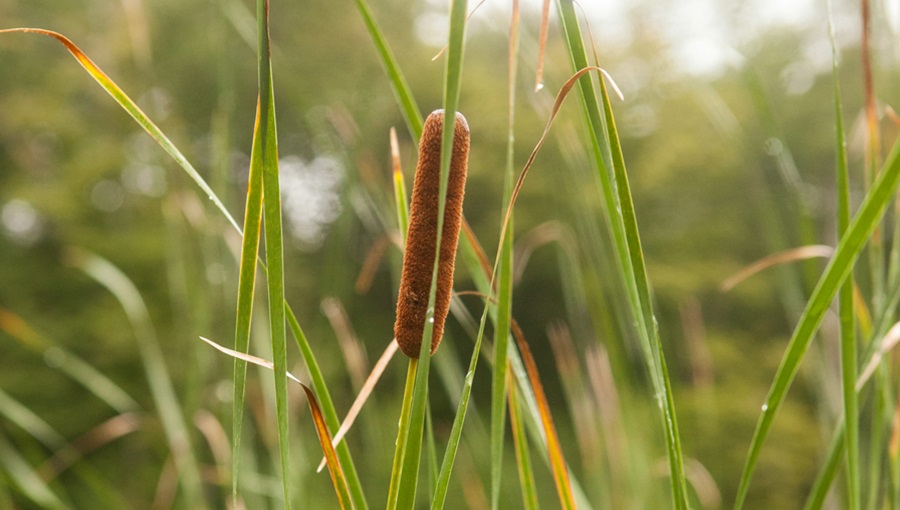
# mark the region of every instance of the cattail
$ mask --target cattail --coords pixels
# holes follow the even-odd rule
[[[419,157],[415,176],[397,310],[397,316],[394,331],[400,349],[411,358],[419,358],[429,296],[436,246],[440,186],[441,145],[444,114],[443,110],[436,110],[429,115],[425,122],[419,148]],[[455,256],[458,242],[466,177],[469,146],[469,128],[464,115],[456,113],[453,148],[449,172],[437,281],[431,353],[435,352],[440,343],[451,297]]]

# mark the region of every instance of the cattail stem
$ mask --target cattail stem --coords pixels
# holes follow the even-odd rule
[[[425,324],[436,245],[440,191],[441,142],[444,117],[444,110],[436,110],[429,115],[425,122],[419,148],[419,157],[415,177],[398,302],[395,335],[401,351],[411,358],[418,358]],[[436,291],[431,354],[435,352],[441,341],[444,325],[449,309],[452,290],[454,266],[460,227],[467,169],[469,145],[469,130],[466,118],[457,112],[455,121],[454,140],[449,171]]]

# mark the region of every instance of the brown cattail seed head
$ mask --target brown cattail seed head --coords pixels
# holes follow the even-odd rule
[[[419,148],[419,156],[414,183],[395,326],[395,337],[401,350],[411,358],[419,358],[429,296],[436,246],[440,187],[441,144],[444,114],[443,110],[436,110],[429,115],[425,122]],[[452,289],[455,257],[459,235],[469,150],[469,130],[466,118],[457,112],[455,121],[454,140],[449,172],[437,283],[431,351],[432,355],[439,346],[449,308]]]

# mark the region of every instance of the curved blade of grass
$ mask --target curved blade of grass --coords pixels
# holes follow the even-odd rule
[[[193,508],[205,508],[206,504],[202,497],[200,471],[192,449],[185,419],[182,412],[147,310],[138,290],[125,274],[108,261],[83,249],[69,248],[66,254],[67,262],[85,273],[110,291],[120,303],[133,329],[151,393],[162,423],[165,435],[177,467],[187,506]]]
[[[543,133],[522,170],[511,193],[509,202],[504,214],[497,254],[493,268],[489,264],[483,250],[468,225],[463,221],[463,229],[466,234],[463,238],[468,242],[461,247],[465,256],[472,261],[470,269],[481,292],[486,295],[491,294],[501,261],[502,250],[515,202],[530,168],[548,135],[551,126],[565,98],[579,78],[592,71],[604,72],[600,68],[588,67],[578,71],[561,87]],[[491,300],[487,299],[481,319],[475,345],[480,349],[480,342],[483,335],[488,315],[492,313],[496,323],[496,308],[491,307]],[[454,425],[454,431],[459,420],[460,429],[465,416],[465,409],[464,405],[469,401],[466,392],[471,389],[466,385]],[[451,440],[443,463],[448,472],[452,467],[453,459],[456,451],[451,432]],[[517,352],[513,349],[508,349],[509,360],[522,365]],[[546,421],[540,418],[540,413],[535,409],[530,415],[539,417],[535,420],[543,425]],[[522,370],[516,373],[517,378],[527,379],[526,372]],[[523,382],[523,386],[533,389],[527,382]],[[472,369],[467,377],[472,377]],[[478,359],[473,354],[473,361]],[[449,478],[449,471],[445,476]],[[495,358],[494,364],[497,371]],[[484,273],[483,278],[480,271]]]
[[[28,464],[7,440],[5,434],[0,434],[0,465],[3,469],[5,482],[15,487],[27,498],[41,508],[54,510],[58,509],[62,510],[70,507],[52,492],[46,484]]]
[[[324,417],[315,394],[311,388],[291,373],[286,371],[284,379],[294,381],[303,387],[311,412],[323,452],[325,456],[336,492],[342,508],[353,508],[348,487]],[[275,363],[249,354],[227,348],[201,336],[200,339],[217,350],[234,358],[266,368],[275,372]]]
[[[61,371],[80,384],[105,403],[121,414],[140,409],[140,405],[119,386],[102,373],[73,353],[57,345],[34,330],[24,319],[10,311],[0,307],[0,330],[5,331],[22,345],[40,355],[51,357]]]
[[[538,408],[534,391],[530,383],[522,360],[517,350],[509,349],[508,359],[521,393],[523,407],[527,410],[525,423],[528,427],[528,431],[533,434],[533,440],[545,444],[547,435],[543,428],[544,421]],[[470,270],[477,287],[482,295],[489,295],[492,284],[491,275],[496,273],[492,270],[480,245],[469,229],[464,229],[470,242],[461,247],[464,256],[470,259]],[[590,509],[591,505],[575,478],[571,478],[570,482],[579,508]],[[496,307],[486,306],[484,310],[476,337],[476,350],[480,350],[480,340],[483,336],[487,315],[496,313]],[[457,452],[453,443],[454,433],[451,433],[451,444],[448,444],[448,452]],[[541,449],[542,459],[549,463],[548,450]],[[467,376],[466,383],[470,386],[473,373],[471,369]],[[458,410],[456,421],[463,420],[465,415]],[[465,398],[461,399],[460,409],[464,409],[461,404],[469,397],[464,393]],[[511,328],[516,329],[516,323],[514,318],[511,322]],[[445,467],[447,467],[447,458],[445,458]],[[500,262],[495,262],[496,267]]]
[[[368,5],[367,0],[355,0],[357,8],[361,15],[378,53],[389,79],[390,84],[407,124],[410,134],[414,140],[419,140],[421,136],[423,127],[423,118],[415,102],[409,87],[389,46]]]
[[[385,350],[366,379],[337,432],[332,439],[332,444],[337,446],[354,423],[361,410],[390,361],[398,349],[398,345],[396,341],[392,341]],[[323,459],[317,469],[317,471],[321,471],[327,459]]]
[[[406,382],[413,382],[411,390],[407,388],[406,392],[411,394],[410,408],[406,433],[402,441],[398,442],[397,451],[402,451],[402,459],[400,467],[397,490],[396,508],[401,509],[414,508],[416,496],[424,428],[425,407],[428,396],[428,378],[430,363],[430,340],[433,333],[431,321],[426,323],[419,359],[410,359],[410,372],[415,370],[415,378]],[[433,311],[433,305],[428,308]]]
[[[521,405],[524,411],[523,415],[526,419],[525,424],[533,442],[538,444],[542,444],[546,447],[536,450],[551,469],[553,468],[550,458],[550,447],[547,441],[548,434],[545,429],[545,418],[540,411],[535,391],[531,384],[525,364],[522,357],[518,355],[518,351],[511,350],[509,361],[517,382]],[[589,510],[593,507],[575,477],[570,474],[569,482],[576,504],[577,508]],[[518,334],[524,338],[518,325],[514,320],[512,324],[514,335]],[[547,414],[546,419],[552,426],[552,416]]]
[[[286,306],[288,323],[308,370],[314,391],[319,399],[325,420],[330,430],[338,430],[340,422],[323,375],[314,355],[310,345],[291,308]],[[368,509],[368,505],[346,441],[342,441],[336,446],[336,451],[344,470],[354,507],[360,510]]]
[[[624,282],[630,308],[638,329],[644,360],[648,367],[655,394],[663,400],[660,411],[665,437],[674,505],[680,510],[688,507],[682,454],[673,397],[654,316],[638,230],[622,153],[604,79],[600,79],[600,94],[602,101],[602,112],[591,79],[585,78],[579,81],[586,121],[592,136],[594,159],[615,244],[617,262],[623,270]],[[559,6],[570,57],[576,70],[587,67],[586,54],[572,0],[559,0]]]
[[[136,104],[89,58],[70,40],[61,34],[48,30],[36,28],[13,28],[0,30],[0,35],[8,33],[32,33],[47,36],[55,39],[66,47],[79,63],[146,132],[182,167],[189,176],[201,189],[232,225],[240,233],[240,227],[213,191],[206,182],[176,147]]]
[[[57,477],[61,469],[66,469],[82,457],[82,453],[75,445],[71,444],[58,432],[26,406],[0,389],[0,414],[48,448],[57,452],[52,458],[36,470],[29,466],[22,466],[23,470],[27,467],[27,471],[22,472],[23,482],[25,478],[37,477],[49,491],[50,482]],[[127,504],[117,490],[94,466],[87,462],[79,462],[73,468],[74,473],[81,483],[90,488],[97,508],[124,508]],[[62,461],[55,463],[50,461]]]
[[[556,429],[551,416],[549,403],[540,381],[536,364],[520,328],[514,322],[513,327],[513,335],[526,370],[530,384],[536,399],[546,439],[549,457],[560,502],[562,509],[575,509],[576,505],[569,478],[568,469],[564,458]]]
[[[466,23],[475,13],[487,0],[481,0],[469,13],[466,18]],[[446,44],[435,56],[431,58],[432,62],[438,60],[447,50]]]
[[[257,140],[258,127],[260,120],[260,112],[257,108],[248,184],[240,262],[236,317],[234,347],[238,352],[248,353],[256,279],[256,271],[259,249],[263,194],[263,167],[262,152]],[[232,499],[237,502],[239,481],[240,449],[242,438],[243,415],[246,381],[246,362],[239,358],[235,358],[233,370],[234,383],[233,392],[232,419]]]
[[[628,248],[634,273],[633,277],[643,317],[643,334],[648,337],[651,357],[646,360],[649,368],[659,381],[656,386],[657,396],[661,393],[665,403],[660,407],[666,438],[667,456],[669,463],[669,471],[675,504],[677,508],[688,508],[684,465],[673,394],[653,309],[648,278],[646,272],[641,243],[621,147],[605,81],[601,78],[600,83],[608,138],[611,146],[615,179]]]
[[[858,255],[874,230],[900,184],[900,144],[895,144],[885,165],[864,199],[856,215],[840,240],[834,256],[827,266],[810,298],[790,341],[777,371],[761,414],[752,440],[741,478],[735,506],[736,510],[741,508],[745,499],[751,478],[764,442],[771,428],[776,413],[783,400],[813,337],[839,287],[849,274]]]
[[[16,400],[0,388],[0,414],[8,420],[32,436],[45,446],[51,449],[57,449],[63,447],[66,443],[66,439],[26,406]]]
[[[809,245],[778,252],[762,258],[741,269],[723,281],[720,285],[721,292],[728,292],[745,280],[754,275],[768,268],[783,264],[790,262],[806,260],[815,257],[824,258],[828,258],[832,256],[834,252],[834,248],[826,245]]]
[[[335,489],[342,509],[353,508],[352,500],[349,491],[345,477],[335,450],[331,440],[327,425],[317,400],[311,388],[304,384],[303,387],[315,424],[320,443],[325,456],[334,487]]]
[[[398,496],[398,508],[410,508],[414,507],[423,432],[425,408],[428,390],[428,377],[430,365],[430,349],[433,330],[433,318],[439,267],[440,250],[436,249],[433,264],[432,277],[425,323],[410,415],[410,423],[405,451]],[[458,107],[462,68],[462,61],[464,46],[465,19],[467,10],[467,0],[453,0],[450,9],[450,22],[448,50],[446,59],[443,106],[445,119],[454,119]],[[443,128],[441,150],[441,163],[437,228],[435,246],[441,246],[451,157],[453,149],[455,122],[443,122]]]
[[[507,376],[508,369],[507,356],[509,345],[510,323],[512,306],[513,270],[514,220],[511,214],[508,222],[504,221],[505,226],[504,239],[499,255],[500,260],[499,273],[497,281],[497,300],[495,324],[493,357],[491,415],[491,507],[496,510],[499,506],[501,484],[506,416]],[[510,203],[514,184],[514,135],[516,75],[519,40],[518,35],[519,15],[518,2],[514,2],[509,29],[508,72],[507,94],[508,98],[507,143],[506,166],[502,204]]]
[[[849,502],[848,510],[856,510],[860,508],[859,416],[856,384],[858,361],[856,330],[856,324],[854,314],[854,278],[851,270],[839,291],[838,301],[840,329],[841,375],[844,410],[846,456],[847,460],[847,495]],[[832,74],[835,129],[837,200],[837,236],[842,236],[849,227],[851,215],[850,206],[850,189],[845,136],[838,70],[838,61],[830,1],[827,6],[829,21],[829,36],[832,52]]]
[[[0,34],[9,33],[35,33],[55,38],[65,46],[79,62],[114,99],[127,112],[148,132],[207,195],[238,233],[242,234],[241,229],[217,196],[177,148],[115,83],[104,73],[76,46],[66,37],[54,32],[42,29],[19,28],[0,30]],[[339,428],[339,420],[323,377],[309,344],[290,307],[285,303],[288,322],[309,371],[315,392],[319,395],[323,413],[331,429]],[[346,474],[356,508],[367,508],[363,491],[346,443],[341,443],[337,448],[338,454],[347,470]],[[418,126],[418,133],[421,133],[421,119]],[[409,124],[415,127],[415,122]]]
[[[253,146],[259,151],[262,168],[264,220],[270,331],[273,355],[277,423],[285,508],[291,509],[291,494],[289,423],[286,378],[286,327],[284,293],[283,237],[281,212],[276,124],[270,53],[270,45],[268,24],[269,16],[269,0],[257,0],[258,46],[258,117]]]

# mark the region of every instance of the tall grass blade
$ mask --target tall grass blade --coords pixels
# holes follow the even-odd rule
[[[581,78],[579,82],[587,123],[592,136],[594,158],[616,247],[617,262],[623,271],[624,281],[632,316],[637,323],[644,360],[648,367],[656,398],[661,399],[660,413],[665,436],[673,499],[676,509],[688,508],[682,455],[672,392],[653,311],[638,230],[619,140],[604,80],[600,80],[602,107],[597,101],[593,83],[587,78]],[[559,5],[569,53],[575,69],[584,69],[587,65],[586,54],[572,0],[560,0]]]
[[[289,372],[285,372],[286,379],[296,382],[304,389],[324,455],[342,508],[352,508],[349,490],[336,452],[333,446],[333,442],[316,396],[311,388]],[[204,337],[200,337],[200,339],[217,350],[242,361],[260,366],[275,371],[275,363],[270,361],[235,350],[224,347]]]
[[[52,492],[44,481],[28,464],[8,441],[5,434],[0,433],[0,464],[3,468],[5,483],[13,486],[24,496],[38,507],[51,510],[64,510],[70,507]]]
[[[415,503],[423,438],[425,409],[428,392],[428,379],[430,364],[430,339],[433,332],[430,327],[431,323],[426,323],[419,359],[416,361],[410,360],[410,365],[415,365],[416,372],[412,387],[409,418],[403,448],[402,460],[397,493],[397,509],[410,509],[415,507]]]
[[[337,446],[352,426],[361,411],[363,406],[373,391],[375,386],[392,358],[398,349],[398,344],[393,340],[385,350],[360,388],[358,394],[343,420],[339,429],[332,439],[332,444]],[[324,466],[326,459],[323,458],[317,470],[320,471]]]
[[[509,347],[510,321],[512,308],[514,223],[511,213],[508,221],[504,220],[504,240],[499,253],[500,263],[497,281],[497,303],[494,336],[491,413],[491,508],[498,509],[501,486],[506,415],[505,417],[508,375],[507,355]],[[514,132],[516,76],[519,40],[518,35],[519,13],[518,2],[514,2],[509,30],[508,71],[507,95],[508,99],[507,140],[506,164],[502,205],[509,204],[512,195],[514,183],[514,158],[515,136]]]
[[[437,451],[436,443],[434,433],[434,426],[431,402],[427,400],[426,403],[425,428],[425,451],[427,478],[428,496],[433,499],[436,491],[436,486],[438,478]]]
[[[814,335],[839,287],[850,273],[854,263],[865,243],[873,233],[886,208],[900,184],[900,145],[896,143],[881,172],[866,195],[858,211],[840,240],[834,256],[827,266],[810,298],[788,345],[777,371],[756,427],[742,474],[735,504],[735,510],[742,507],[762,446],[770,431],[777,411],[782,402]]]
[[[847,496],[849,501],[848,510],[860,509],[859,415],[856,385],[858,360],[855,317],[854,312],[854,279],[852,269],[839,291],[838,301],[840,330],[841,376],[844,410],[845,438],[847,465]],[[837,198],[837,236],[842,236],[849,226],[851,217],[850,204],[850,189],[845,136],[838,69],[838,59],[830,2],[828,3],[829,21],[829,35],[832,51],[832,73],[835,128]]]
[[[48,30],[36,28],[14,28],[0,30],[0,35],[10,33],[33,33],[52,37],[65,46],[68,51],[74,56],[79,63],[148,134],[164,149],[201,189],[226,218],[232,226],[240,232],[240,227],[211,188],[177,148],[136,104],[132,99],[128,96],[89,58],[70,40],[61,34]]]
[[[367,0],[355,0],[357,8],[363,18],[367,30],[378,52],[381,61],[389,78],[390,85],[402,112],[411,136],[415,140],[419,140],[421,136],[423,127],[423,119],[412,95],[411,91],[387,42],[368,5]]]
[[[669,471],[676,508],[688,508],[685,480],[684,465],[673,394],[652,303],[641,243],[616,125],[612,116],[612,111],[605,81],[601,78],[600,83],[609,139],[611,145],[616,183],[631,263],[634,269],[634,278],[644,319],[644,334],[649,338],[652,357],[646,360],[650,369],[658,380],[656,398],[664,398],[664,404],[660,406],[666,438],[667,455],[669,463]]]
[[[322,373],[305,335],[291,308],[286,308],[288,323],[308,370],[314,391],[318,398],[329,430],[339,430],[340,422]],[[362,486],[346,441],[341,441],[336,447],[337,456],[344,470],[354,507],[359,510],[364,510],[368,507]]]
[[[82,460],[86,451],[133,431],[135,427],[121,427],[119,433],[105,433],[108,423],[137,422],[133,415],[118,415],[85,434],[80,440],[70,443],[49,424],[26,406],[0,389],[0,415],[36,439],[46,447],[55,451],[54,455],[44,462],[33,472],[49,490],[51,483],[63,471],[71,467],[79,481],[89,487],[97,507],[114,508],[122,508],[128,505],[115,487],[91,464]],[[82,443],[85,436],[103,436],[101,440],[96,440],[87,448]]]
[[[501,261],[502,249],[515,202],[538,152],[546,140],[553,122],[569,92],[581,77],[592,71],[603,71],[596,67],[586,67],[577,72],[565,82],[558,93],[549,118],[540,138],[520,173],[512,190],[503,218],[501,229],[501,237],[493,267],[491,267],[483,250],[468,225],[463,221],[466,242],[461,247],[466,259],[470,261],[470,270],[480,292],[485,295],[493,295],[493,288]],[[526,399],[530,399],[529,416],[542,426],[552,425],[552,420],[548,415],[545,421],[534,402],[536,389],[531,384],[517,352],[513,349],[508,349],[506,355],[514,367],[519,367],[515,373],[517,379],[523,388],[530,388],[533,392],[525,395]],[[496,308],[491,306],[491,301],[487,299],[481,319],[476,342],[480,342],[489,314],[497,323]],[[542,437],[547,437],[550,432],[544,429]],[[515,321],[510,321],[511,328],[515,328]],[[586,500],[578,492],[580,500]],[[495,370],[497,360],[493,359]]]
[[[58,33],[42,29],[18,28],[0,30],[0,34],[9,33],[35,33],[55,38],[64,45],[88,72],[141,127],[145,129],[206,194],[237,232],[242,235],[242,230],[217,196],[194,168],[177,148],[119,87],[76,46],[67,38]],[[339,425],[338,417],[313,353],[290,307],[285,303],[288,322],[309,371],[315,392],[319,397],[323,412],[330,429],[337,429]],[[341,443],[337,448],[338,455],[346,470],[346,474],[356,508],[367,508],[363,491],[346,443]],[[421,133],[421,120],[417,130]]]
[[[397,508],[397,504],[399,497],[400,483],[406,450],[406,446],[409,435],[410,417],[413,395],[413,389],[415,384],[418,361],[411,358],[408,368],[404,393],[402,401],[398,435],[394,452],[387,504],[386,508],[390,509]]]
[[[398,500],[398,508],[410,508],[414,507],[422,441],[425,409],[428,390],[428,377],[430,365],[430,349],[433,330],[433,316],[437,290],[440,250],[435,248],[431,287],[429,292],[428,307],[417,370],[411,410],[408,437],[400,481]],[[453,150],[456,112],[458,107],[462,68],[463,44],[467,6],[467,0],[453,0],[450,9],[450,24],[448,48],[446,59],[444,91],[444,118],[441,149],[441,164],[438,211],[438,219],[435,246],[441,246],[451,157]]]
[[[281,212],[276,125],[268,27],[269,13],[269,0],[257,0],[258,46],[258,118],[254,135],[254,148],[259,151],[262,164],[263,202],[270,331],[273,355],[277,422],[285,509],[291,507],[291,492],[289,423],[286,378],[286,327],[284,291],[283,237]]]
[[[185,504],[192,508],[203,508],[207,505],[202,498],[200,470],[193,452],[185,420],[152,325],[148,311],[137,289],[127,276],[111,263],[95,254],[76,248],[69,248],[66,255],[67,262],[85,273],[110,291],[120,303],[134,331],[149,387],[163,426],[171,454],[174,458],[185,497]]]
[[[550,407],[538,375],[537,366],[521,331],[518,327],[514,326],[514,336],[532,388],[535,396],[545,435],[550,462],[553,473],[559,499],[562,508],[567,510],[576,508],[575,500],[569,478],[568,469],[561,449],[561,445],[550,412]]]
[[[50,426],[46,421],[42,419],[29,408],[16,400],[0,388],[0,416],[4,417],[10,422],[27,432],[45,446],[51,449],[58,449],[63,447],[66,443],[66,439]]]
[[[19,342],[23,346],[39,355],[48,356],[58,365],[58,369],[83,386],[102,401],[121,414],[140,409],[140,405],[118,385],[102,373],[73,353],[57,345],[37,332],[21,317],[8,310],[0,307],[0,331],[4,331]]]
[[[886,379],[886,365],[881,365],[875,375],[873,394],[875,400],[868,429],[868,486],[863,508],[870,510],[876,510],[880,508],[892,508],[891,504],[884,497],[890,496],[883,471],[888,449],[885,440],[889,418],[892,414],[893,402],[889,395]]]
[[[353,508],[352,500],[350,494],[344,474],[335,450],[332,443],[328,428],[318,402],[311,388],[304,384],[303,387],[315,424],[322,449],[325,455],[334,487],[336,491],[341,508],[344,509]]]
[[[258,257],[263,194],[263,162],[261,149],[255,142],[251,151],[251,161],[249,175],[240,263],[234,345],[237,352],[248,353],[256,280],[256,270]],[[232,499],[237,501],[239,480],[240,449],[242,441],[243,415],[246,380],[246,362],[239,358],[234,358],[234,378],[232,420]],[[260,117],[257,109],[257,125]],[[259,131],[257,126],[255,133]]]

